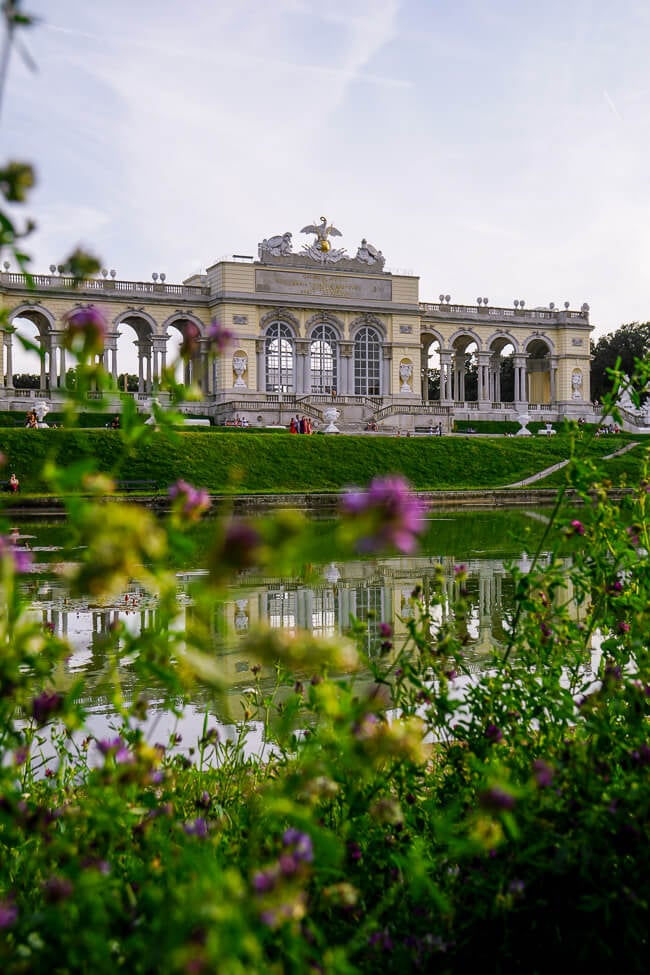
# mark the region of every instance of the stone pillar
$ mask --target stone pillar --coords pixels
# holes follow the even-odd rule
[[[490,377],[491,352],[477,352],[478,368],[478,385],[477,396],[479,404],[488,404],[491,398]]]
[[[265,347],[266,343],[264,339],[256,339],[255,344],[255,349],[257,369],[257,385],[256,392],[266,392],[266,378]]]
[[[421,386],[421,399],[423,403],[429,403],[428,363],[428,349],[420,348],[420,364]]]
[[[451,382],[452,355],[451,351],[440,351],[440,404],[448,405],[452,399]]]
[[[385,396],[392,395],[391,370],[393,354],[392,346],[382,345],[382,361],[381,380],[380,395]]]
[[[143,344],[140,340],[136,340],[136,345],[138,353],[138,391],[141,395],[145,392],[144,377],[144,355]]]
[[[557,382],[558,362],[557,357],[550,357],[550,403],[555,406],[557,399]]]
[[[340,353],[339,361],[340,367],[340,373],[338,380],[337,393],[341,395],[350,395],[354,394],[354,366],[353,351],[354,347],[352,342],[341,342],[339,351]]]
[[[527,405],[526,382],[526,362],[527,356],[523,354],[516,354],[513,356],[514,378],[514,387],[515,403],[518,408],[522,408]]]
[[[45,391],[47,387],[46,364],[45,360],[45,356],[41,356],[40,363],[40,390]],[[44,345],[42,337],[39,332],[39,342],[42,352],[44,348]]]
[[[59,373],[60,381],[60,385],[64,390],[66,387],[67,368],[66,355],[66,350],[64,346],[59,347],[60,364]]]
[[[295,381],[294,386],[296,394],[303,394],[311,391],[311,387],[310,375],[308,377],[308,365],[309,343],[307,340],[297,339],[294,346],[295,362]]]
[[[50,333],[49,340],[49,385],[50,393],[58,387],[57,378],[57,345],[53,333]]]
[[[462,352],[455,352],[453,355],[453,388],[452,393],[454,401],[461,402],[465,400],[465,354]]]

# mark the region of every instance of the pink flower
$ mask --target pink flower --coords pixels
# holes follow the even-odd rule
[[[25,573],[29,571],[32,565],[32,555],[30,551],[16,545],[13,539],[4,536],[0,536],[0,559],[9,558],[13,564],[13,571],[16,573]]]
[[[184,324],[182,341],[179,351],[180,357],[186,360],[195,357],[199,350],[201,335],[200,327],[195,323],[187,320]]]
[[[585,530],[584,526],[579,520],[575,519],[570,522],[570,528],[573,534],[580,535],[584,535]]]
[[[189,521],[198,521],[203,513],[210,507],[211,503],[208,493],[205,489],[198,489],[182,479],[180,479],[169,488],[169,496],[173,503],[173,510]]]
[[[80,357],[87,356],[100,353],[103,349],[107,326],[105,318],[100,309],[93,305],[76,308],[64,314],[63,318],[64,328],[64,346]]]
[[[340,504],[344,518],[359,519],[363,534],[357,541],[358,550],[364,552],[374,552],[390,546],[405,554],[413,552],[417,546],[417,536],[424,531],[426,504],[413,494],[407,481],[398,475],[383,477],[375,477],[367,490],[353,489],[344,494]]]
[[[229,346],[234,340],[235,337],[233,332],[224,326],[214,317],[208,329],[207,334],[209,345],[218,355],[224,354]]]

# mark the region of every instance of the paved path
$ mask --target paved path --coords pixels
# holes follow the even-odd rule
[[[551,474],[567,465],[569,461],[563,460],[531,476],[517,482],[505,486],[512,488],[522,487],[543,479]],[[604,460],[608,460],[625,453],[638,445],[638,442],[630,442],[614,452],[603,457]]]

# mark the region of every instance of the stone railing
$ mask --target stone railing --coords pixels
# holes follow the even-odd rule
[[[515,319],[528,322],[535,321],[572,321],[589,322],[589,311],[574,311],[563,309],[511,308],[491,307],[483,305],[462,305],[443,302],[421,302],[419,307],[422,314],[442,314],[452,316],[472,316],[480,318]]]
[[[76,293],[95,293],[100,292],[122,296],[126,294],[145,295],[153,297],[181,298],[185,297],[195,299],[209,296],[210,292],[208,287],[192,285],[126,281],[109,278],[94,278],[75,283],[74,277],[62,275],[45,275],[37,274],[31,275],[31,286],[24,274],[12,272],[0,272],[0,286],[7,289],[72,291]]]

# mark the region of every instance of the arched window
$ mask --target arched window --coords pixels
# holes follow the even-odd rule
[[[334,328],[325,324],[316,326],[313,332],[310,349],[311,365],[311,388],[313,393],[330,393],[337,390],[337,336]]]
[[[360,329],[355,338],[354,345],[354,369],[355,395],[381,395],[381,337],[375,328],[366,326]]]
[[[293,336],[290,327],[284,323],[279,321],[271,324],[266,332],[266,392],[288,393],[293,391],[294,379],[294,359]]]

